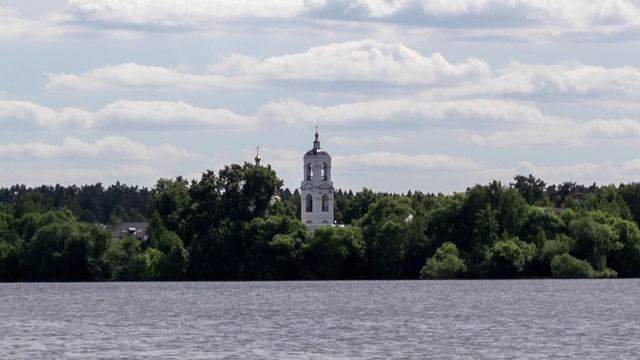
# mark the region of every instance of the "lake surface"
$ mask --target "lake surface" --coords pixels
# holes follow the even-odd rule
[[[640,357],[640,280],[528,280],[522,281],[271,282],[233,283],[108,283],[0,284],[0,358],[70,358],[295,359],[372,359],[376,358],[493,359],[635,359]]]

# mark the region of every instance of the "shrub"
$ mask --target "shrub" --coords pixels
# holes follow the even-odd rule
[[[467,268],[464,262],[459,256],[458,250],[455,244],[448,242],[444,242],[440,248],[438,248],[434,256],[428,259],[421,271],[420,278],[427,279],[450,279],[458,277],[467,271]]]
[[[578,259],[566,253],[554,256],[551,262],[551,270],[553,277],[558,278],[593,278],[597,276],[596,272],[591,265],[587,261]]]

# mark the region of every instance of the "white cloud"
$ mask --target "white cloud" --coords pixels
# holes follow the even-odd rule
[[[525,64],[513,62],[508,67],[496,70],[493,77],[448,88],[434,91],[434,95],[444,98],[467,96],[515,96],[526,95],[537,96],[539,100],[544,101],[544,97],[548,95],[579,98],[594,97],[637,99],[640,95],[640,68],[628,66],[608,68],[600,66],[594,66],[577,63],[569,63],[548,65],[540,64]]]
[[[0,103],[0,124],[5,126],[28,127],[41,127],[54,128],[66,125],[71,123],[78,124],[85,124],[90,116],[90,113],[79,109],[69,108],[64,108],[58,111],[29,102],[24,101],[2,100]]]
[[[110,23],[141,24],[182,27],[200,25],[211,20],[259,18],[276,19],[310,18],[317,17],[336,20],[404,20],[411,19],[418,24],[428,26],[454,26],[441,21],[453,18],[484,16],[493,19],[507,19],[511,16],[521,21],[526,20],[523,27],[532,23],[549,24],[558,24],[574,27],[582,27],[602,25],[637,25],[640,21],[640,10],[633,2],[626,0],[565,0],[561,1],[545,0],[372,0],[245,0],[240,7],[236,0],[192,0],[188,2],[173,0],[139,0],[135,1],[113,0],[69,0],[65,11],[80,20]],[[458,26],[469,26],[474,24],[459,24]],[[513,19],[506,24],[513,25]]]
[[[68,0],[66,12],[73,15],[80,21],[120,24],[150,25],[182,28],[204,26],[209,22],[217,20],[260,19],[289,19],[301,16],[325,4],[325,0],[243,0],[241,4],[236,0],[191,0],[187,2],[175,0],[138,0],[134,1],[122,0]]]
[[[73,108],[54,110],[28,102],[12,101],[0,101],[0,124],[7,128],[73,128],[103,130],[214,130],[218,129],[241,130],[264,128],[275,125],[309,126],[318,124],[346,129],[353,128],[366,124],[372,130],[401,125],[406,129],[444,128],[458,133],[460,139],[478,145],[505,147],[509,146],[554,144],[568,146],[580,146],[627,139],[632,140],[640,137],[640,120],[625,118],[582,121],[546,114],[534,106],[512,101],[490,100],[472,100],[432,101],[427,96],[394,100],[376,100],[327,106],[310,105],[293,99],[286,99],[269,103],[258,110],[254,115],[242,116],[225,109],[213,109],[197,107],[181,102],[116,101],[94,112]],[[345,145],[354,144],[366,145],[401,142],[398,138],[386,135],[355,138],[351,136],[333,138],[332,143]]]
[[[585,133],[595,136],[604,136],[612,138],[619,138],[640,137],[640,121],[624,118],[626,119],[598,119],[587,122],[582,125]]]
[[[71,74],[49,74],[47,88],[69,88],[85,90],[97,90],[107,88],[200,89],[210,87],[234,87],[249,86],[259,82],[263,83],[288,81],[323,82],[372,82],[390,85],[440,85],[460,81],[467,81],[487,77],[490,73],[489,65],[477,59],[469,59],[462,63],[449,63],[439,52],[427,57],[399,43],[383,43],[371,40],[363,40],[313,47],[302,53],[270,57],[262,60],[238,54],[230,56],[219,63],[208,68],[208,74],[190,74],[174,69],[157,66],[150,66],[128,63],[100,68],[77,75]]]
[[[557,101],[563,99],[590,99],[601,98],[627,101],[640,99],[640,68],[632,66],[610,67],[587,65],[576,62],[568,62],[557,64],[527,64],[512,62],[506,67],[492,70],[486,62],[472,58],[460,63],[451,63],[438,53],[426,57],[400,43],[383,43],[371,40],[362,40],[315,47],[301,53],[259,59],[243,55],[231,55],[216,65],[210,66],[204,74],[190,73],[174,68],[127,63],[102,67],[79,74],[49,74],[46,88],[51,89],[66,88],[82,90],[100,90],[108,88],[130,89],[183,90],[198,90],[206,88],[242,88],[265,84],[280,86],[290,86],[292,82],[301,83],[310,88],[332,84],[338,89],[353,88],[344,84],[355,85],[359,92],[389,90],[414,94],[417,87],[430,88],[429,95],[435,99],[444,99],[483,97],[528,97],[537,101]]]
[[[233,71],[243,77],[256,78],[264,81],[277,80],[310,80],[322,82],[346,81],[351,82],[375,82],[395,84],[430,84],[461,79],[467,80],[489,75],[490,70],[487,64],[477,59],[470,59],[463,63],[452,64],[441,55],[437,53],[427,57],[399,43],[383,43],[372,40],[363,40],[313,47],[302,53],[272,57],[260,60],[243,57],[231,57],[218,66],[211,67],[212,72],[219,71],[226,75]]]
[[[0,158],[9,159],[45,159],[68,158],[111,159],[128,160],[161,161],[200,158],[198,154],[192,153],[184,149],[167,144],[154,147],[150,147],[123,137],[106,137],[90,143],[74,138],[65,138],[60,145],[54,145],[38,142],[32,142],[21,144],[12,144],[0,145]]]
[[[397,144],[402,142],[401,138],[394,136],[383,135],[379,136],[363,136],[359,137],[343,136],[338,136],[329,138],[329,143],[344,146],[359,146],[375,144]]]
[[[235,23],[240,22],[249,23],[260,28],[289,26],[293,22],[297,28],[321,26],[333,30],[340,27],[349,28],[355,22],[376,24],[382,27],[389,24],[420,29],[448,29],[442,34],[449,35],[451,29],[463,30],[463,37],[472,38],[479,33],[474,30],[499,29],[492,34],[496,37],[518,37],[527,32],[530,39],[551,38],[567,35],[605,36],[637,30],[640,23],[640,9],[633,1],[625,0],[430,0],[244,0],[241,5],[235,0],[192,0],[188,2],[176,0],[70,0],[64,12],[78,23],[99,28],[110,28],[152,30],[158,29],[180,31],[190,30],[211,31],[214,26],[230,22]]]
[[[13,9],[4,6],[0,6],[0,39],[39,39],[63,36],[73,32],[73,28],[64,24],[65,15],[60,14],[49,14],[38,19],[30,19],[26,18]]]
[[[464,18],[484,17],[490,20],[494,20],[493,27],[500,18],[507,28],[521,22],[520,26],[529,26],[533,24],[551,24],[567,26],[578,28],[603,25],[640,25],[640,9],[633,2],[626,0],[565,0],[561,1],[547,0],[398,0],[391,1],[381,0],[354,0],[349,2],[351,11],[354,17],[377,19],[387,19],[408,20],[412,14],[415,21],[425,25],[456,26],[455,24],[442,21]],[[457,26],[467,26],[471,25],[459,22]]]
[[[85,90],[99,90],[107,88],[160,89],[183,89],[194,90],[212,87],[223,86],[227,87],[238,86],[237,82],[229,81],[225,77],[214,75],[199,75],[186,73],[179,70],[158,66],[141,65],[134,63],[126,63],[118,65],[104,67],[86,72],[79,75],[69,74],[48,74],[47,89],[66,88]]]
[[[635,176],[635,178],[631,181],[636,181],[637,183],[637,176],[640,175],[640,159],[635,159],[628,161],[622,165],[620,169],[622,173],[628,175]]]
[[[306,29],[316,34],[344,30],[353,33],[354,29],[362,33],[370,32],[371,28],[386,31],[395,27],[435,30],[442,36],[465,39],[482,38],[527,38],[530,42],[548,38],[577,37],[592,41],[621,34],[636,39],[640,33],[640,7],[631,0],[394,0],[245,0],[186,0],[68,0],[66,6],[39,19],[28,19],[6,7],[0,8],[0,38],[41,38],[70,35],[77,36],[104,34],[111,36],[130,36],[132,32],[160,31],[178,33],[193,31],[219,35],[222,29],[233,31],[236,25],[248,26],[254,31],[294,29],[299,32]]]
[[[141,101],[130,101],[120,100],[104,107],[95,113],[94,120],[91,126],[97,128],[130,128],[146,130],[156,128],[170,128],[178,130],[201,129],[221,129],[230,128],[234,129],[252,126],[255,122],[252,118],[239,115],[225,109],[214,109],[197,107],[183,102]]]
[[[416,97],[397,100],[376,100],[323,107],[306,104],[293,99],[285,99],[270,103],[261,108],[258,114],[260,118],[268,121],[283,122],[290,124],[324,124],[345,125],[363,123],[415,123],[420,125],[433,124],[439,124],[445,126],[454,126],[466,121],[466,126],[477,126],[494,122],[501,123],[558,124],[568,120],[543,114],[538,108],[510,101],[490,100],[431,101],[427,98]]]
[[[87,167],[38,167],[37,169],[25,167],[0,168],[0,186],[10,186],[16,184],[24,184],[28,186],[37,186],[45,184],[81,185],[94,183],[111,184],[117,181],[134,184],[150,186],[154,184],[162,171],[144,164],[113,165],[105,165],[99,168]]]
[[[460,170],[477,170],[483,167],[474,161],[466,158],[454,157],[438,154],[433,155],[429,154],[409,155],[400,153],[382,152],[372,152],[370,153],[355,154],[343,156],[334,156],[333,160],[334,167],[338,169],[360,169],[364,168],[371,169],[392,171],[401,169],[430,171],[435,170],[445,171]]]
[[[557,124],[567,121],[561,118],[545,115],[538,108],[510,101],[482,100],[431,101],[427,98],[416,97],[397,100],[374,100],[363,102],[342,104],[324,107],[306,104],[297,100],[287,99],[269,103],[261,108],[252,116],[242,116],[225,109],[214,109],[197,107],[183,102],[143,101],[133,101],[121,100],[109,104],[94,112],[74,108],[52,109],[29,102],[19,101],[0,101],[0,123],[5,126],[53,128],[67,126],[76,126],[94,129],[139,129],[143,130],[162,129],[188,130],[193,129],[244,129],[261,124],[281,123],[294,125],[329,124],[346,126],[360,123],[401,124],[414,123],[421,126],[437,124],[444,126],[459,126],[466,121],[473,121],[465,125],[477,126],[482,124],[502,123]]]
[[[502,130],[484,135],[475,133],[469,134],[463,138],[477,145],[482,145],[504,147],[523,145],[545,145],[578,146],[599,145],[606,141],[618,141],[628,139],[635,141],[640,137],[640,121],[629,119],[598,119],[585,122],[579,122],[569,119],[549,125],[529,124],[522,127],[509,130]]]
[[[141,101],[131,101],[121,100],[107,105],[95,112],[88,111],[76,108],[64,108],[60,110],[54,110],[30,102],[18,101],[0,101],[0,124],[12,127],[31,127],[54,128],[65,126],[77,126],[86,128],[107,129],[111,128],[120,129],[177,129],[175,130],[241,128],[255,123],[255,119],[238,115],[224,109],[213,109],[197,107],[183,102]]]

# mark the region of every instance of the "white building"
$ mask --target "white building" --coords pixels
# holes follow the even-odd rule
[[[334,188],[331,178],[331,158],[328,153],[320,149],[319,135],[316,127],[315,140],[313,143],[313,148],[304,155],[303,162],[303,180],[300,187],[301,205],[301,221],[306,224],[309,229],[313,231],[319,226],[332,225],[334,221]]]

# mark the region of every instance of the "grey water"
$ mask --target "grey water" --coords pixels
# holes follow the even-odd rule
[[[524,280],[520,281],[407,281],[192,283],[54,283],[0,284],[0,359],[106,358],[253,359],[386,359],[390,358],[449,359],[635,359],[640,357],[640,280]]]

